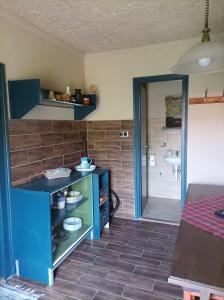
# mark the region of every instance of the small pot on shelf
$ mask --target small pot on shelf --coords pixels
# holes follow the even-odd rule
[[[88,97],[84,97],[82,100],[83,105],[88,106],[90,105],[90,99]]]

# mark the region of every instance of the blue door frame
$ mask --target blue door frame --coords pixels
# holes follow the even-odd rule
[[[134,112],[134,162],[135,170],[134,174],[135,186],[135,218],[137,219],[142,216],[142,191],[141,152],[141,96],[140,89],[142,84],[146,84],[156,82],[180,80],[182,81],[182,96],[183,100],[182,121],[182,133],[181,156],[182,154],[181,163],[181,201],[181,205],[183,208],[185,196],[187,189],[187,132],[188,110],[188,76],[186,75],[166,74],[168,75],[162,75],[133,78],[133,96],[134,104],[133,102]]]
[[[10,201],[10,189],[11,185],[10,170],[9,154],[8,133],[8,117],[7,104],[6,89],[5,70],[5,66],[2,64],[0,64],[0,171],[0,234],[0,276],[6,278],[14,273],[12,254],[11,216]]]

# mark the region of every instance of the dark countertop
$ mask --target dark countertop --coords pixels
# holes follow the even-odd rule
[[[203,231],[184,221],[181,221],[176,245],[175,253],[170,276],[197,282],[217,287],[224,288],[224,240],[207,232]],[[189,201],[195,201],[212,196],[224,194],[224,186],[207,185],[197,184],[189,184],[186,200]]]
[[[61,178],[49,180],[43,176],[40,178],[11,188],[16,189],[21,189],[35,191],[52,193],[72,184],[77,181],[89,175],[94,172],[95,173],[99,174],[103,173],[106,169],[98,169],[98,167],[95,171],[91,172],[80,172],[73,170],[70,176],[65,178]]]

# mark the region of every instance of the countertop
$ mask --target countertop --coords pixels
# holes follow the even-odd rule
[[[89,175],[93,172],[79,172],[74,170],[69,177],[49,180],[43,176],[40,178],[11,188],[16,189],[21,189],[33,191],[44,192],[52,193],[72,184],[73,183]],[[94,172],[99,174],[103,172],[105,170],[103,169],[96,169]]]
[[[176,246],[174,258],[171,270],[171,277],[175,277],[208,285],[217,287],[224,288],[224,240],[207,232],[201,230],[186,222],[181,219]],[[212,196],[224,194],[224,186],[207,185],[197,184],[189,184],[186,201],[197,201]]]

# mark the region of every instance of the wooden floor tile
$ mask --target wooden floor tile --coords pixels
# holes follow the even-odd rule
[[[120,295],[123,293],[125,286],[125,285],[118,282],[108,281],[110,280],[99,278],[94,276],[88,275],[85,274],[79,281],[78,283],[82,285],[87,286],[93,288],[97,290],[104,291],[111,293],[111,294]]]
[[[55,284],[52,286],[48,286],[28,280],[23,280],[15,276],[13,280],[30,288],[36,288],[37,292],[45,295],[39,298],[41,300],[177,300],[182,299],[182,289],[167,282],[175,248],[176,236],[178,230],[177,226],[148,222],[113,218],[111,228],[103,230],[100,241],[85,240],[77,247],[59,267],[55,272]]]
[[[105,258],[101,257],[99,257],[95,260],[94,264],[98,266],[101,266],[107,268],[124,272],[132,273],[134,269],[135,265],[133,264],[128,263],[115,260]]]
[[[123,283],[127,285],[135,286],[135,287],[144,289],[152,291],[151,290],[153,289],[155,281],[146,277],[139,275],[133,274],[124,274],[123,272],[113,271],[114,270],[110,271],[108,275],[107,274],[107,279],[117,282]]]

